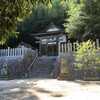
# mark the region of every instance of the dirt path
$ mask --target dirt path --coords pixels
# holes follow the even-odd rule
[[[30,79],[28,80],[18,80],[4,81],[0,81],[0,100],[100,100],[100,82],[87,82],[77,81],[73,82],[69,81],[59,81],[55,79]]]

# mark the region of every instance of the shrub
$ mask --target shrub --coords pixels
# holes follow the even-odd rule
[[[77,64],[76,62],[76,67],[81,70],[84,70],[84,75],[88,73],[87,72],[91,71],[92,75],[96,75],[93,73],[97,70],[94,70],[100,66],[96,66],[100,63],[100,56],[98,56],[97,51],[100,49],[95,49],[94,43],[92,41],[88,40],[87,42],[82,42],[78,47],[77,52],[76,50],[76,55],[75,56],[76,60]]]

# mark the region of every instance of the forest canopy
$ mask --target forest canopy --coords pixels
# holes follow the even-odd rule
[[[17,34],[16,31],[16,27],[18,22],[23,20],[26,16],[30,15],[31,12],[33,7],[39,3],[41,2],[45,4],[49,4],[50,0],[0,0],[0,42],[1,44],[5,43],[5,42],[9,37]]]
[[[69,38],[74,38],[78,39],[87,38],[100,38],[100,33],[99,35],[100,29],[100,0],[0,0],[0,44],[4,44],[8,39],[9,41],[9,37],[17,37],[17,36],[22,39],[31,33],[39,32],[43,30],[46,26],[52,22],[57,25],[63,27],[64,24],[65,32],[68,34]],[[18,34],[21,33],[23,34]],[[30,40],[30,37],[29,38]]]
[[[69,37],[73,37],[78,39],[87,38],[100,38],[100,0],[78,0],[77,2],[74,0],[67,0],[67,4],[66,2],[68,9],[66,12],[66,13],[68,17],[67,16],[66,21],[64,25],[65,26],[65,30],[68,34]]]

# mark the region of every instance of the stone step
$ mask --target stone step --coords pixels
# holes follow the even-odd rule
[[[8,76],[4,75],[0,75],[0,80],[4,80],[9,79]]]
[[[34,77],[52,77],[50,76],[52,72],[53,71],[55,66],[54,67],[56,60],[53,58],[50,59],[49,57],[45,57],[47,58],[39,58],[37,63],[39,64],[34,64],[37,66],[33,66],[31,73],[31,76]]]

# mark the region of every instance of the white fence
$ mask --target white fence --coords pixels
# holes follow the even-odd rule
[[[14,58],[19,57],[23,57],[23,56],[27,50],[28,49],[23,46],[19,48],[9,48],[9,47],[6,49],[0,49],[0,58],[9,57],[16,57]]]
[[[79,44],[78,42],[72,43],[69,41],[67,43],[65,42],[59,43],[58,49],[59,51],[59,55],[69,52],[73,52],[77,51],[77,48]],[[94,44],[95,48],[99,48],[100,46],[100,40],[99,39],[95,39],[97,40],[93,42],[95,42],[95,46]]]

